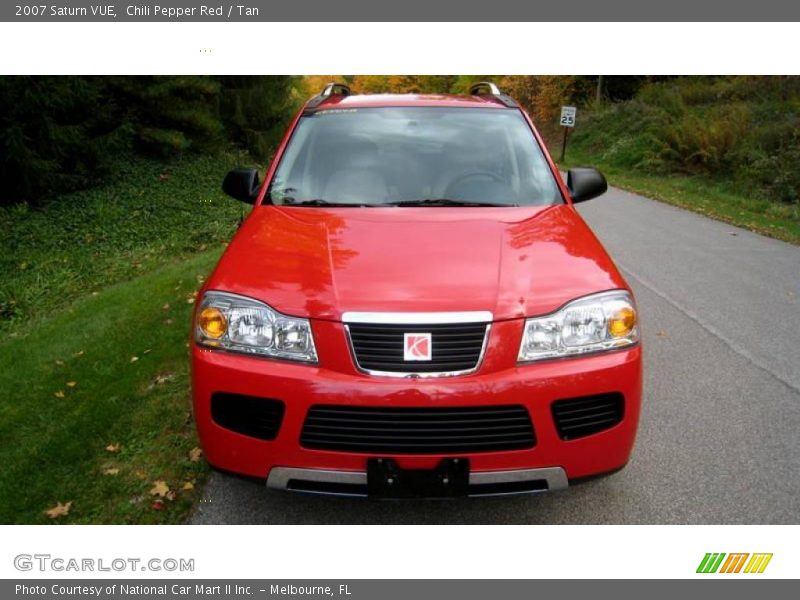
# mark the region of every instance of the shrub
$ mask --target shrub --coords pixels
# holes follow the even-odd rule
[[[601,161],[615,166],[651,172],[690,174],[708,177],[771,201],[800,204],[800,99],[800,77],[680,77],[645,84],[634,99],[583,113],[572,139],[572,144],[596,155]]]
[[[79,78],[49,77],[27,77],[0,77],[0,180],[4,182],[0,205],[39,199],[47,192],[57,189],[76,189],[93,183],[101,174],[100,166],[103,156],[110,149],[108,131],[102,125],[103,116],[98,109],[100,90],[92,82]]]
[[[190,152],[213,154],[233,143],[252,151],[259,160],[269,155],[293,109],[292,77],[121,76],[101,77],[35,77],[0,77],[0,177],[4,183],[0,206],[21,203],[37,204],[49,194],[69,192],[98,184],[110,175],[109,166],[114,158],[130,153],[167,158]]]
[[[249,150],[254,157],[260,160],[266,160],[275,148],[292,115],[298,107],[301,100],[292,93],[296,78],[285,76],[223,76],[216,79],[220,86],[220,114],[222,122],[228,132],[231,141]]]

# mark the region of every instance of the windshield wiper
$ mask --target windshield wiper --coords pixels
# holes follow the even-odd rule
[[[418,206],[430,206],[434,207],[443,206],[457,206],[480,207],[512,207],[519,206],[515,204],[495,203],[479,201],[477,202],[473,201],[459,200],[447,198],[428,198],[422,199],[405,200],[387,204],[390,206],[409,207]]]
[[[401,207],[428,206],[434,207],[449,206],[486,207],[511,207],[518,206],[518,204],[509,204],[485,202],[477,202],[444,198],[418,199],[384,203],[369,204],[361,203],[351,203],[330,201],[323,199],[314,199],[296,200],[294,197],[282,197],[283,206],[310,206],[333,207],[380,207],[384,206]]]
[[[282,199],[284,205],[293,206],[314,206],[337,207],[362,207],[367,205],[360,203],[350,203],[329,201],[322,199],[318,199],[296,200],[290,197],[285,197]]]

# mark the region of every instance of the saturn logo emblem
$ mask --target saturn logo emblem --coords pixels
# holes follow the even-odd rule
[[[404,333],[404,361],[430,361],[432,357],[432,333]]]

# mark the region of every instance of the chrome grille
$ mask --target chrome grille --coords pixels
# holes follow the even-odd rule
[[[370,373],[403,376],[427,376],[464,374],[475,371],[479,367],[488,337],[490,324],[486,322],[432,323],[360,323],[346,323],[353,354],[358,368]],[[404,360],[404,340],[405,334],[426,333],[431,335],[431,360]]]

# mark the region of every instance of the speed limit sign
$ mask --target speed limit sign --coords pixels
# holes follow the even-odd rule
[[[574,128],[576,119],[576,107],[572,106],[561,106],[560,124],[564,129],[562,147],[560,160],[563,161],[565,156],[568,135],[569,129]]]
[[[566,127],[575,127],[576,111],[576,107],[572,106],[562,106],[561,108],[560,125]]]

